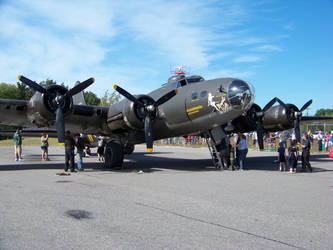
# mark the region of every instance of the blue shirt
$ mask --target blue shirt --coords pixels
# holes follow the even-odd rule
[[[280,156],[284,156],[285,154],[285,148],[283,147],[279,147],[278,150],[278,152]]]
[[[240,139],[238,148],[239,150],[243,150],[247,149],[247,140],[245,139]]]

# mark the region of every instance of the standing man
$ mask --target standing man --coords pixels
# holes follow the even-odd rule
[[[322,150],[322,144],[323,136],[321,131],[319,131],[318,134],[317,138],[318,142],[318,151],[321,152]]]
[[[20,132],[20,131],[21,130],[17,129],[13,136],[14,143],[15,157],[15,161],[23,162],[21,161],[23,161],[22,156],[22,138]]]
[[[310,162],[309,163],[310,153],[311,143],[308,134],[303,134],[302,139],[302,144],[298,144],[301,146],[302,150],[302,170],[305,171],[307,167],[311,173],[312,172],[312,168]]]
[[[76,153],[77,161],[77,167],[79,171],[84,171],[82,158],[83,156],[83,152],[85,147],[83,138],[82,137],[81,138],[79,133],[75,134],[75,139],[77,151]]]
[[[65,144],[64,142],[65,148],[65,169],[63,169],[67,172],[69,167],[71,172],[76,172],[74,168],[74,150],[75,142],[71,135],[70,131],[66,131],[65,136]]]

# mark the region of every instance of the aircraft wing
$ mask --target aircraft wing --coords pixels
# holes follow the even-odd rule
[[[34,130],[26,130],[25,132],[32,135],[39,134],[44,131],[51,134],[56,133],[55,126],[55,115],[49,112],[50,119],[45,119],[43,115],[41,114],[43,110],[43,106],[38,104],[34,106],[34,99],[29,101],[8,99],[0,99],[0,124],[12,125],[15,126],[28,128],[37,127],[43,129],[32,131]],[[84,105],[73,105],[71,111],[64,115],[64,119],[66,122],[66,129],[70,130],[73,132],[96,134],[105,132],[108,108],[109,107]],[[41,108],[41,111],[37,110]]]
[[[301,124],[316,124],[329,123],[333,123],[333,117],[328,117],[312,116],[302,116],[301,120]]]
[[[22,100],[1,99],[0,100],[0,123],[8,125],[13,125],[20,126],[24,127],[29,125],[30,122],[27,119],[26,114],[27,116],[27,111],[28,101]]]

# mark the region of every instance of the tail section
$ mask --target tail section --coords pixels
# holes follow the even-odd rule
[[[84,97],[83,91],[82,91],[77,94],[73,96],[73,104],[76,105],[86,105],[86,103]],[[75,86],[79,84],[81,82],[77,81],[75,84]]]

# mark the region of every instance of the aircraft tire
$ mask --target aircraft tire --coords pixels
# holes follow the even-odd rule
[[[124,154],[127,155],[132,154],[134,152],[135,146],[136,145],[131,144],[127,144],[125,145],[124,146]]]
[[[111,141],[107,143],[105,149],[105,156],[104,154],[105,160],[104,167],[106,168],[117,169],[121,169],[122,167],[124,156],[124,154],[122,145],[113,141]]]

